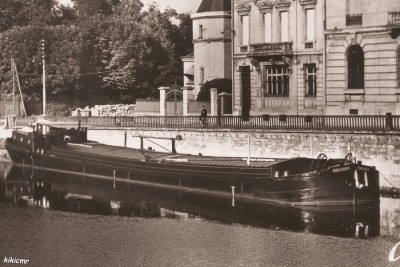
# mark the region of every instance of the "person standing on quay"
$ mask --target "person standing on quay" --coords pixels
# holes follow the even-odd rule
[[[206,106],[202,106],[202,108],[200,116],[200,120],[202,123],[202,124],[204,128],[207,124],[207,111],[205,107]]]

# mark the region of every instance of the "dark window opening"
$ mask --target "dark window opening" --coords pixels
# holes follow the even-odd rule
[[[350,115],[358,115],[358,109],[350,109],[349,111]]]
[[[352,45],[348,50],[347,58],[348,68],[348,89],[363,89],[364,87],[364,54],[362,48],[358,45]]]
[[[306,42],[305,44],[305,48],[308,49],[313,48],[313,42]]]
[[[362,25],[362,14],[348,14],[350,15],[346,15],[346,24],[347,26],[354,25]]]
[[[264,71],[264,96],[267,97],[275,97],[273,96],[280,97],[278,96],[285,97],[289,97],[289,68],[283,65],[279,66],[265,66]]]
[[[315,97],[317,94],[317,71],[316,64],[305,64],[304,67],[306,71],[306,79],[305,77],[306,85],[306,96],[311,97]]]
[[[199,34],[198,39],[202,39],[203,37],[203,25],[199,25]]]

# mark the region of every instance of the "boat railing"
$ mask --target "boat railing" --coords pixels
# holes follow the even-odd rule
[[[126,117],[88,117],[88,124],[95,127],[134,127],[157,128],[200,129],[260,129],[305,130],[320,130],[371,131],[400,131],[400,116],[388,113],[385,115],[343,115],[339,116],[329,115],[263,115],[251,116],[247,118],[240,116],[211,116],[207,117],[206,121],[200,121],[198,116],[148,116]]]

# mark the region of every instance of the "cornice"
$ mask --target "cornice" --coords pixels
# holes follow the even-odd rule
[[[249,12],[251,10],[251,6],[246,4],[240,4],[236,6],[236,10],[239,12],[244,12],[242,11]]]
[[[256,4],[256,6],[260,9],[272,9],[273,7],[273,3],[270,1],[258,1]]]
[[[282,7],[289,7],[290,5],[290,1],[286,0],[277,0],[274,2],[274,6],[277,8]]]
[[[299,2],[301,5],[312,4],[317,4],[317,0],[299,0]]]

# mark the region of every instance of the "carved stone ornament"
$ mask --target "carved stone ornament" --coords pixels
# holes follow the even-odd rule
[[[301,5],[310,4],[317,4],[317,0],[299,0],[299,2]]]
[[[290,5],[290,1],[286,0],[277,0],[274,2],[274,6],[278,8],[281,7],[289,7]]]
[[[273,7],[273,3],[269,1],[258,1],[260,2],[256,2],[258,3],[256,4],[259,9],[272,9]]]
[[[244,11],[249,11],[251,10],[251,6],[246,4],[241,4],[236,6],[236,10],[239,12]]]

